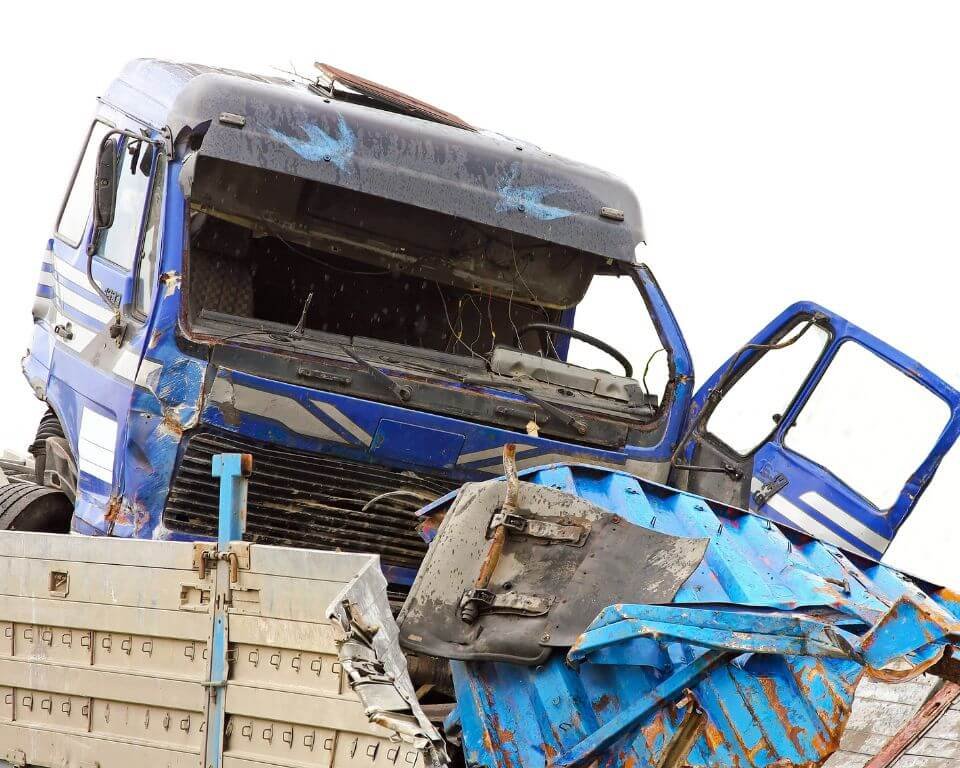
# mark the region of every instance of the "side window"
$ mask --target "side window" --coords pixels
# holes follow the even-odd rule
[[[784,436],[784,446],[826,468],[879,509],[886,510],[894,505],[906,481],[924,460],[948,421],[950,414],[948,405],[925,387],[859,344],[848,340],[841,345],[809,398]]]
[[[748,455],[770,438],[782,416],[791,404],[823,353],[831,338],[829,332],[818,325],[811,325],[795,342],[780,349],[768,350],[731,384],[707,421],[707,431],[742,455]],[[786,339],[800,332],[801,325],[790,329],[780,339]]]
[[[161,155],[157,160],[152,189],[137,273],[134,302],[134,312],[146,316],[152,305],[156,285],[161,231],[166,165],[165,159]]]
[[[72,247],[76,247],[83,237],[92,208],[93,196],[94,170],[100,144],[105,134],[111,129],[109,125],[96,120],[91,127],[83,153],[77,165],[57,222],[56,236]]]
[[[144,161],[148,151],[147,143],[136,141],[126,141],[122,147],[119,165],[119,174],[114,222],[102,235],[97,255],[125,270],[132,269],[137,253],[141,230],[141,225],[150,184],[150,163]]]

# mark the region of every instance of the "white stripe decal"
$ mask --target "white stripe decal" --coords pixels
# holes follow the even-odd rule
[[[336,423],[349,433],[355,437],[364,445],[369,446],[372,441],[372,437],[356,423],[351,420],[341,411],[332,404],[318,400],[310,401]]]
[[[62,313],[61,309],[54,303],[53,307],[55,312],[54,316],[50,321],[51,326],[70,324],[70,329],[73,335],[71,339],[67,340],[58,335],[52,335],[57,344],[62,344],[79,353],[83,353],[89,343],[91,343],[97,336],[96,332],[77,322],[70,317]]]
[[[229,403],[239,411],[258,415],[280,422],[295,433],[333,442],[347,443],[346,439],[342,437],[300,403],[291,398],[266,392],[241,385],[232,385],[225,380],[217,378],[217,382],[223,382],[221,389]]]
[[[461,455],[458,459],[457,465],[465,464],[486,459],[490,459],[503,456],[503,445],[498,447],[481,450]],[[517,443],[516,450],[518,454],[535,449],[535,446]]]
[[[840,525],[843,529],[848,531],[873,548],[882,553],[889,547],[890,540],[870,529],[847,512],[814,491],[806,491],[799,496],[800,500],[833,521]]]
[[[88,461],[81,456],[78,466],[80,472],[88,474],[98,478],[109,484],[112,483],[112,471],[94,464]]]
[[[78,269],[59,257],[55,257],[53,262],[56,272],[77,285],[82,286],[88,285],[88,278],[85,272]]]
[[[117,437],[117,422],[88,408],[84,407],[81,414],[81,423],[78,444],[78,466],[81,471],[98,478],[108,483],[112,483],[116,441]]]
[[[114,459],[114,451],[106,449],[88,441],[81,441],[81,454],[84,461],[89,463],[111,471]]]
[[[819,539],[843,549],[855,552],[870,559],[874,557],[841,537],[797,506],[782,496],[775,496],[768,501],[767,505],[799,529]]]
[[[114,374],[128,381],[133,382],[137,374],[137,367],[140,359],[138,354],[125,346],[120,349],[118,357],[111,369]]]
[[[53,273],[47,272],[41,272],[38,281],[38,285],[55,286],[55,281]]]
[[[117,431],[117,424],[114,420],[100,414],[88,408],[84,407],[82,411],[81,419],[80,438],[100,447],[113,451],[116,443]]]
[[[65,285],[62,280],[57,280],[57,290],[61,303],[65,303],[71,307],[78,310],[95,319],[105,323],[110,322],[114,316],[114,312],[105,307],[102,303],[96,302],[90,300]]]

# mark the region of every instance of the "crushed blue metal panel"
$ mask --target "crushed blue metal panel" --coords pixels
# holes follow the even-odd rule
[[[554,465],[526,473],[525,480],[570,492],[645,528],[677,536],[710,538],[704,559],[669,606],[616,605],[602,612],[569,652],[559,648],[545,664],[535,667],[486,662],[452,662],[459,708],[447,725],[461,730],[467,763],[476,766],[636,766],[685,765],[706,768],[764,768],[817,765],[836,750],[858,685],[864,674],[893,682],[921,674],[960,641],[960,601],[953,592],[917,582],[879,563],[848,557],[837,548],[754,515],[617,472],[582,466]]]

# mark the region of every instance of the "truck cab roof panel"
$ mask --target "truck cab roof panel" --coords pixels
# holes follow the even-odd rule
[[[324,96],[303,84],[220,69],[152,60],[140,60],[130,63],[108,90],[104,99],[119,109],[144,117],[157,128],[168,126],[175,137],[185,129],[206,129],[199,154],[330,184],[531,236],[622,262],[635,262],[635,247],[644,239],[638,200],[624,182],[609,174],[490,132],[473,132],[380,108]]]

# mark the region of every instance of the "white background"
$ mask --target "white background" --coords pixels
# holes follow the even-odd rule
[[[773,315],[798,298],[817,300],[911,354],[955,385],[960,385],[960,352],[956,338],[960,131],[957,95],[960,72],[960,15],[951,3],[826,2],[524,3],[286,3],[274,0],[256,4],[17,3],[17,15],[6,10],[0,51],[3,244],[5,267],[0,284],[0,387],[4,397],[0,421],[0,446],[26,447],[43,409],[33,398],[18,368],[30,332],[30,309],[41,255],[96,98],[128,58],[153,56],[271,72],[272,66],[309,73],[314,60],[328,61],[442,106],[472,122],[612,171],[629,181],[644,206],[648,246],[641,254],[655,271],[686,334],[701,381]],[[946,492],[923,508],[895,546],[895,563],[960,587],[960,502]]]

